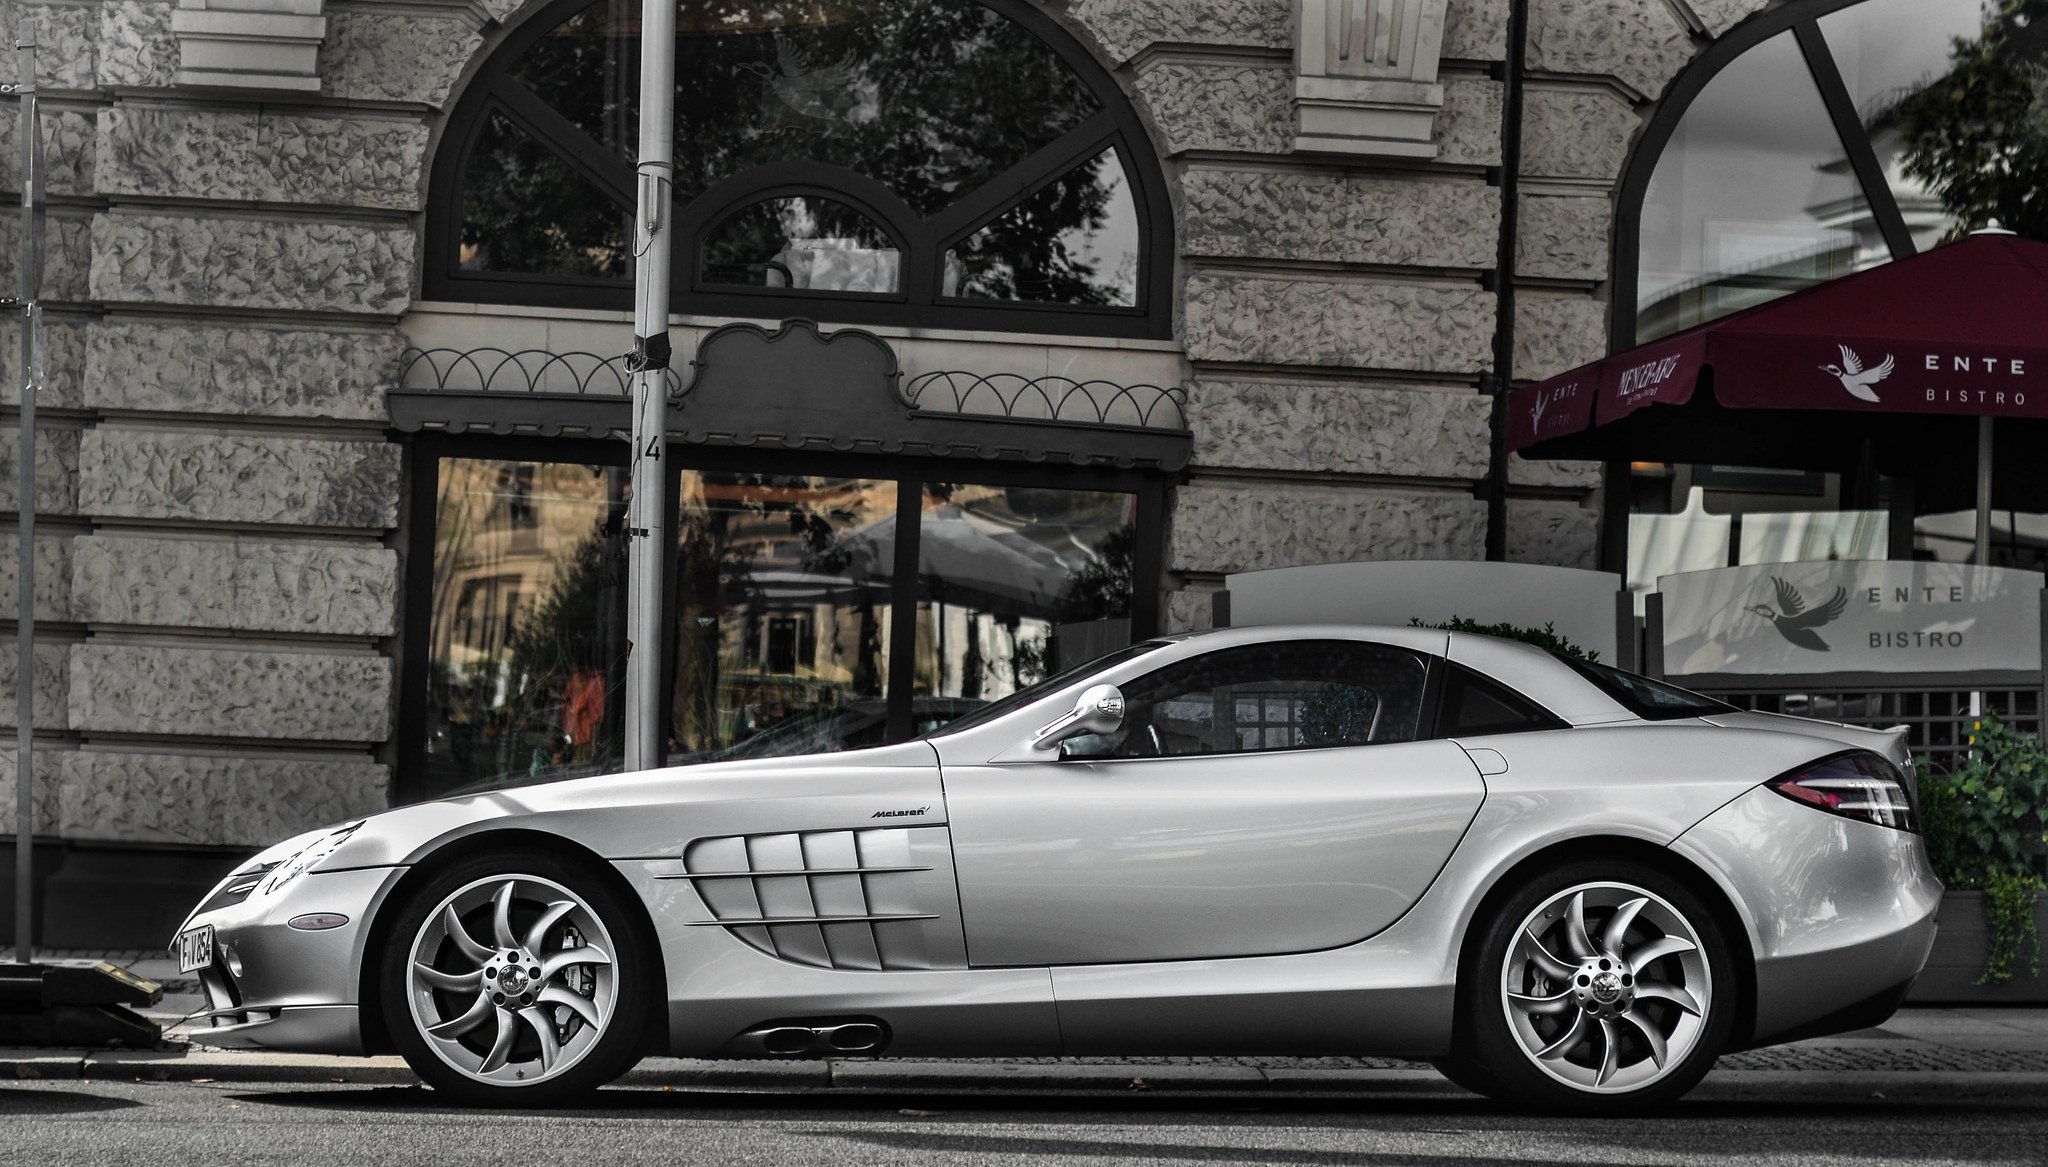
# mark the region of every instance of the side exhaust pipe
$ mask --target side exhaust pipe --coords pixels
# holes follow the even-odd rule
[[[761,1026],[745,1031],[732,1043],[736,1052],[785,1058],[822,1057],[837,1055],[872,1055],[880,1052],[889,1039],[886,1029],[876,1021],[855,1021],[786,1023]]]

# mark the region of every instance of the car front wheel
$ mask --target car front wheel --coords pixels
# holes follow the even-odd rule
[[[1460,1077],[1496,1087],[1489,1092],[1523,1104],[1588,1113],[1628,1113],[1675,1099],[1698,1084],[1726,1044],[1734,1013],[1736,984],[1732,951],[1709,907],[1682,882],[1647,864],[1613,858],[1565,864],[1523,884],[1492,916],[1463,993],[1465,1047],[1457,1060],[1478,1072]]]
[[[656,990],[627,896],[582,867],[547,854],[491,852],[468,858],[437,874],[404,902],[382,970],[384,1010],[395,1045],[427,1085],[463,1101],[491,1105],[550,1106],[603,1085],[628,1069],[643,1048]]]

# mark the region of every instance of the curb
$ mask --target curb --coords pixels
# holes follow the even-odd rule
[[[866,1095],[921,1093],[972,1094],[1052,1093],[1080,1096],[1351,1095],[1380,1092],[1464,1094],[1462,1090],[1419,1062],[1404,1068],[1034,1062],[1025,1063],[922,1061],[710,1061],[657,1058],[646,1060],[615,1083],[618,1087],[732,1093]],[[62,1051],[0,1050],[0,1080],[69,1080],[296,1085],[418,1086],[418,1077],[397,1057],[362,1058],[232,1051]],[[1726,1101],[1789,1101],[1801,1098],[1904,1097],[1923,1093],[2002,1095],[2048,1088],[2048,1073],[1908,1070],[1834,1071],[1719,1068],[1712,1072],[1690,1097]]]

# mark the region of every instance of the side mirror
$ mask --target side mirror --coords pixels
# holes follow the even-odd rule
[[[1034,749],[1050,749],[1069,738],[1089,734],[1101,735],[1115,732],[1120,726],[1125,713],[1125,700],[1120,690],[1114,685],[1102,684],[1089,687],[1081,693],[1072,710],[1040,729],[1031,741]]]

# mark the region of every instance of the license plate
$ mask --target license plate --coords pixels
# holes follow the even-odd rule
[[[210,966],[213,960],[214,942],[214,928],[210,924],[182,932],[178,938],[178,952],[180,973],[190,972]]]

